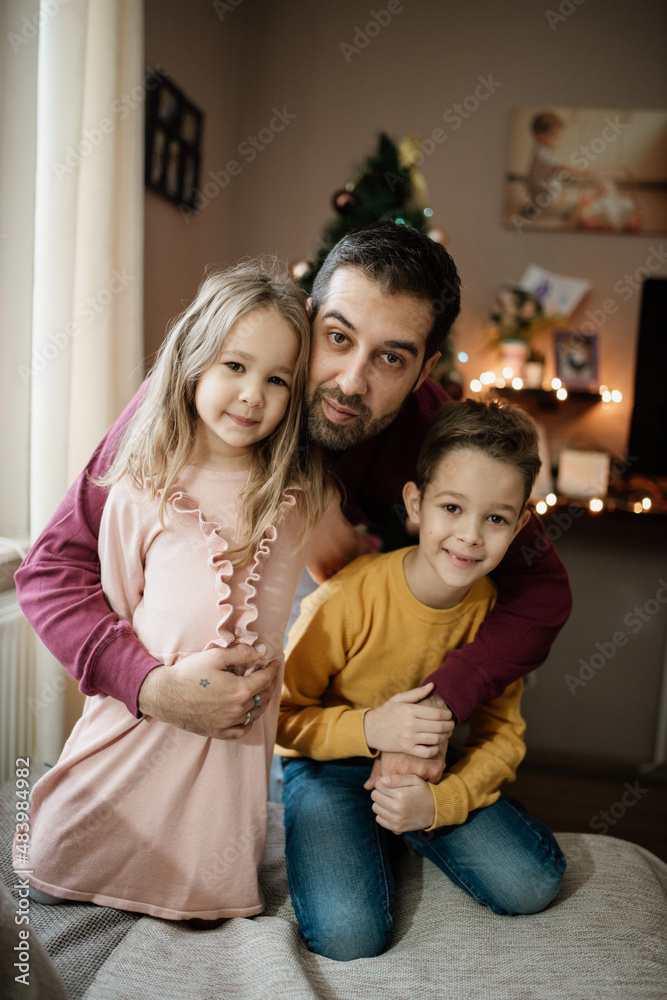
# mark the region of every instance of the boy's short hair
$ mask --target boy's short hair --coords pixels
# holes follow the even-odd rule
[[[541,112],[532,118],[531,127],[532,131],[535,135],[547,133],[556,128],[565,128],[565,123],[561,117],[554,112]]]
[[[517,406],[492,400],[487,402],[467,399],[462,401],[445,403],[436,415],[426,435],[418,458],[416,482],[422,497],[443,458],[451,452],[468,448],[476,449],[491,458],[516,467],[524,480],[523,505],[528,500],[541,465],[539,454],[537,426],[524,410]]]
[[[440,349],[460,311],[460,294],[461,282],[454,261],[445,248],[423,233],[410,226],[386,221],[372,224],[346,234],[330,251],[315,279],[312,291],[314,317],[325,301],[331,279],[336,270],[347,267],[357,269],[367,278],[378,283],[386,294],[408,294],[429,302],[432,309],[433,323],[426,340],[424,362]]]

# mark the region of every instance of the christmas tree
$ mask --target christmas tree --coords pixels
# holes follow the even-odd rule
[[[416,165],[422,154],[417,137],[409,136],[398,146],[383,132],[379,137],[376,152],[368,157],[355,178],[332,195],[332,204],[337,216],[326,225],[315,255],[307,261],[299,261],[293,268],[294,275],[309,295],[313,282],[327,254],[338,241],[349,232],[378,221],[391,221],[412,226],[423,232],[430,233],[441,241],[439,231],[432,232],[428,221],[433,212],[428,206],[428,197],[425,182]]]
[[[378,221],[391,221],[412,226],[445,246],[445,235],[443,231],[430,225],[433,212],[428,203],[428,193],[425,181],[418,166],[423,156],[419,136],[408,135],[398,145],[382,132],[379,137],[376,152],[369,156],[354,179],[332,195],[332,205],[337,215],[325,227],[316,252],[310,259],[298,261],[292,265],[292,274],[309,296],[314,280],[325,258],[334,245],[349,232]],[[454,368],[454,353],[450,335],[441,348],[442,356],[434,373],[435,377],[454,398],[461,398],[460,379]]]

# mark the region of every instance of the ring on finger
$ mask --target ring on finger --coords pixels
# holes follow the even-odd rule
[[[247,726],[250,723],[251,719],[251,713],[249,710],[246,714],[246,718],[244,724],[243,722],[243,726]]]
[[[261,704],[261,694],[257,692],[254,696],[254,708],[258,710]]]

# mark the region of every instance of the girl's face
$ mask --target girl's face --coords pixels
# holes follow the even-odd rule
[[[298,336],[292,325],[271,306],[255,309],[241,317],[231,328],[218,359],[201,377],[195,390],[195,404],[198,415],[193,462],[212,468],[229,468],[230,463],[249,457],[257,443],[269,436],[284,417],[289,401],[293,375],[299,348]]]

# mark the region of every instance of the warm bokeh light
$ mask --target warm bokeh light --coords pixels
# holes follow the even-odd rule
[[[496,378],[495,372],[489,371],[485,371],[480,376],[480,381],[485,385],[490,385],[494,383]]]
[[[633,509],[635,513],[641,513],[643,509],[642,504],[642,503],[638,501],[633,504]]]
[[[642,508],[645,510],[650,510],[652,506],[652,502],[650,498],[646,497],[642,499]]]
[[[507,379],[511,379],[514,374],[513,369],[509,366],[505,366],[502,371],[502,375]]]
[[[470,389],[474,392],[480,392],[483,387],[481,381],[478,379],[473,379],[470,383]]]
[[[559,400],[565,400],[568,396],[568,391],[562,387],[557,390],[556,395]]]
[[[495,382],[495,386],[498,388],[502,389],[506,386],[506,382],[505,378],[501,377],[498,377]]]
[[[606,390],[602,392],[602,401],[607,403],[612,401],[612,393],[608,390]]]
[[[558,378],[553,378],[551,382],[551,387],[556,390],[560,388],[561,388],[562,384],[561,380]]]
[[[617,402],[621,402],[623,397],[622,398],[622,393],[618,390],[613,390],[611,393],[611,397],[612,401]]]
[[[306,260],[299,260],[292,265],[291,270],[292,277],[296,280],[300,280],[302,278],[308,273],[310,266]]]
[[[536,504],[536,508],[537,513],[542,514],[546,513],[548,509],[547,505],[544,501],[540,501]]]
[[[514,377],[511,384],[513,389],[517,390],[522,389],[523,385],[523,380],[519,377]]]
[[[551,506],[555,505],[557,501],[557,496],[553,493],[551,493],[546,496],[546,503],[550,506]]]
[[[600,498],[595,498],[590,500],[589,505],[589,509],[593,512],[598,512],[602,510],[604,506],[603,502]]]

